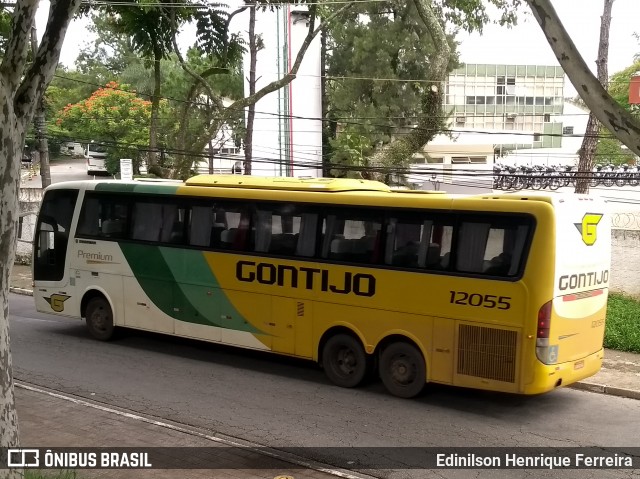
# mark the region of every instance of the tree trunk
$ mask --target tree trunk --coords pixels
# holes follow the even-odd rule
[[[149,166],[154,166],[158,164],[157,157],[158,148],[157,137],[158,124],[160,100],[161,86],[161,55],[159,51],[154,51],[154,88],[152,100],[150,125],[149,148]]]
[[[525,0],[530,7],[558,61],[576,89],[583,101],[600,122],[619,140],[638,156],[640,156],[640,123],[627,111],[623,108],[610,96],[602,85],[590,70],[579,53],[559,18],[550,0]]]
[[[249,29],[249,44],[250,62],[248,82],[249,90],[249,96],[255,95],[256,89],[256,70],[258,47],[255,34],[256,12],[256,3],[250,8]],[[244,174],[249,175],[251,174],[252,147],[253,131],[255,115],[255,103],[248,105],[247,115],[246,132],[244,142],[245,157],[244,166]]]
[[[13,9],[11,25],[6,48],[0,64],[0,151],[0,224],[0,449],[19,446],[18,420],[16,415],[9,333],[9,281],[16,250],[16,229],[19,207],[18,196],[21,163],[26,127],[30,122],[46,88],[53,77],[69,22],[79,8],[81,0],[51,2],[47,26],[44,36],[31,64],[27,67],[27,53],[30,46],[30,31],[34,24],[38,2],[30,0],[17,0]],[[23,477],[20,470],[0,470],[0,477],[6,478]]]
[[[40,99],[36,110],[34,122],[34,127],[36,139],[36,147],[38,154],[38,160],[40,167],[40,172],[42,187],[45,188],[51,184],[48,142],[46,136],[46,130],[45,111],[42,99]],[[33,58],[35,58],[37,51],[37,35],[36,26],[31,27],[31,47]],[[34,157],[31,161],[34,162]]]
[[[591,112],[581,147],[579,151],[579,155],[578,174],[576,180],[575,193],[588,193],[589,189],[589,177],[593,168],[595,154],[598,142],[598,134],[600,130],[600,125],[593,112]],[[604,0],[604,10],[601,19],[599,48],[596,62],[597,66],[597,76],[600,83],[606,89],[608,81],[608,64],[609,36],[611,20],[611,13],[614,0]]]
[[[18,192],[20,181],[20,166],[25,133],[18,130],[13,125],[22,123],[15,116],[10,93],[3,89],[0,93],[0,111],[5,112],[0,119],[2,125],[1,134],[3,147],[0,151],[0,190],[2,194],[0,201],[0,263],[3,267],[0,282],[0,440],[0,447],[17,447],[19,443],[18,420],[14,404],[14,385],[13,381],[8,319],[9,313],[9,281],[16,250],[16,225],[19,211]],[[0,471],[0,477],[7,478],[21,477],[18,471]]]
[[[327,92],[327,81],[326,77],[327,71],[327,36],[324,30],[321,34],[321,51],[320,55],[321,67],[321,93],[322,117],[323,121],[322,130],[322,169],[324,178],[330,176],[330,164],[331,150],[330,139],[336,137],[332,134],[332,124],[329,120],[329,100]]]

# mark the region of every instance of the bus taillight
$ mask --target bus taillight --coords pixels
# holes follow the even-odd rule
[[[549,334],[551,319],[552,306],[552,302],[550,300],[540,308],[538,312],[537,335],[537,339],[549,339]]]
[[[536,337],[536,356],[543,364],[555,364],[557,360],[557,347],[550,347],[549,342],[552,308],[552,303],[550,300],[540,308],[538,312],[537,330]]]

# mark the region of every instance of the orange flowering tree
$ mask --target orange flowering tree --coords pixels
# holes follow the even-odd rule
[[[84,143],[92,141],[103,144],[106,148],[108,153],[107,165],[111,173],[115,172],[118,167],[120,158],[134,158],[134,166],[138,166],[140,159],[139,151],[144,151],[148,146],[149,132],[151,113],[151,102],[138,97],[134,91],[130,91],[127,85],[112,81],[94,92],[90,97],[75,104],[68,104],[57,114],[56,125],[68,137]],[[168,108],[166,104],[161,106],[161,111]]]

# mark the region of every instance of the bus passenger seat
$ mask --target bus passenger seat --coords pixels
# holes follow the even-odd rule
[[[220,247],[221,239],[221,235],[225,230],[224,225],[214,224],[211,228],[209,246],[212,247]]]
[[[119,237],[123,232],[123,222],[119,220],[103,220],[101,230],[103,235],[107,237]]]
[[[341,260],[345,261],[350,259],[352,248],[351,241],[347,239],[333,239],[331,242],[329,258],[334,259]]]
[[[450,252],[446,252],[442,257],[440,261],[440,267],[443,269],[447,269],[449,265],[450,259]]]
[[[170,235],[169,243],[182,243],[184,239],[184,223],[180,221],[177,221],[173,223]]]
[[[440,245],[436,243],[431,243],[427,249],[426,264],[427,267],[431,267],[439,265],[440,259]]]
[[[220,247],[223,248],[228,249],[232,247],[237,233],[237,228],[230,228],[230,229],[222,231],[220,237]]]

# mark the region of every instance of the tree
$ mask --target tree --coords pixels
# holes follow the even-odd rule
[[[456,66],[457,60],[451,34],[447,34],[445,25],[458,29],[462,28],[468,31],[481,30],[484,24],[491,21],[488,12],[490,5],[497,7],[500,14],[498,21],[503,25],[515,23],[517,8],[522,4],[520,0],[509,2],[501,0],[467,0],[463,2],[455,0],[412,0],[405,4],[401,2],[388,2],[387,19],[397,16],[407,23],[411,19],[410,35],[404,40],[405,46],[395,49],[387,49],[381,61],[389,64],[387,75],[422,75],[417,83],[404,82],[404,86],[396,90],[396,98],[405,97],[416,105],[404,119],[401,114],[396,116],[399,123],[388,122],[386,134],[391,140],[375,151],[369,160],[370,170],[367,176],[389,182],[393,173],[404,171],[408,166],[414,153],[419,151],[438,133],[446,129],[446,114],[443,110],[443,93],[449,71]],[[381,33],[379,28],[373,27],[373,32],[390,46],[407,33],[399,29],[394,38],[388,38]],[[374,53],[379,49],[374,36],[369,47]],[[386,90],[377,93],[379,98],[384,98]],[[386,117],[378,113],[374,117]],[[389,141],[383,135],[382,142]],[[428,64],[428,69],[424,70],[424,64]],[[414,65],[408,69],[402,69]]]
[[[149,130],[149,165],[153,168],[157,163],[157,147],[158,123],[161,94],[161,60],[165,58],[171,53],[173,46],[171,41],[180,25],[194,17],[195,9],[181,6],[174,6],[153,1],[124,0],[124,2],[114,3],[106,2],[96,7],[107,17],[114,33],[131,38],[131,47],[149,61],[153,67],[154,86],[151,103],[151,122]],[[174,18],[174,22],[168,21],[169,15],[167,10],[171,10],[171,14]],[[171,30],[176,27],[176,31]]]
[[[229,105],[223,105],[221,97],[215,93],[213,86],[206,78],[217,70],[208,71],[206,75],[200,74],[189,66],[180,53],[174,36],[173,40],[175,52],[183,69],[193,80],[193,85],[202,88],[203,93],[208,99],[220,112],[217,118],[213,118],[205,132],[206,141],[214,137],[221,127],[245,108],[256,103],[265,96],[285,86],[295,79],[305,54],[314,38],[344,12],[350,9],[352,5],[348,4],[344,5],[332,12],[326,11],[322,24],[316,27],[316,23],[318,11],[317,4],[311,3],[309,9],[308,31],[292,64],[288,73],[281,78],[270,83],[253,94],[235,101]],[[232,48],[235,43],[237,49],[238,43],[226,40],[222,45],[218,45],[219,53],[218,58],[225,63],[233,52]],[[227,32],[231,17],[243,9],[239,9],[228,17],[225,31]],[[245,165],[250,166],[250,162],[245,161]],[[210,45],[210,50],[214,47]]]
[[[0,285],[0,416],[2,423],[0,430],[0,448],[15,447],[19,444],[17,415],[15,410],[14,393],[8,322],[9,279],[15,256],[17,215],[19,210],[18,197],[21,158],[26,131],[33,117],[34,111],[54,73],[59,59],[63,41],[70,21],[80,5],[80,0],[51,0],[47,27],[32,64],[27,64],[27,53],[30,46],[30,31],[34,23],[38,0],[17,0],[13,8],[11,27],[0,69],[0,132],[3,146],[0,150],[0,189],[2,193],[0,204],[0,263],[2,270]],[[19,471],[2,471],[4,477],[20,477]]]
[[[418,118],[425,79],[430,77],[431,64],[428,60],[435,52],[434,44],[429,35],[424,35],[424,25],[419,16],[413,1],[405,2],[390,1],[359,4],[341,21],[330,27],[327,50],[328,62],[328,110],[326,118],[333,132],[331,146],[334,152],[330,159],[334,166],[363,164],[362,154],[369,156],[377,145],[389,143],[392,138],[409,132]],[[458,65],[452,36],[446,39],[452,52],[447,71]],[[356,137],[367,142],[356,148],[351,147]],[[364,172],[364,177],[369,177],[369,172]]]
[[[608,61],[609,35],[611,20],[611,13],[614,0],[604,0],[604,10],[601,19],[600,38],[599,42],[598,55],[596,62],[597,66],[597,74],[600,84],[606,87],[608,80]],[[598,143],[598,134],[600,131],[600,126],[593,112],[590,112],[585,134],[579,153],[578,173],[587,172],[591,172],[593,167],[594,157]],[[577,174],[575,193],[587,193],[589,189],[589,177],[585,175]]]
[[[138,148],[146,148],[149,132],[149,127],[151,115],[151,102],[138,97],[134,92],[128,91],[128,85],[120,85],[116,82],[109,82],[106,86],[95,91],[90,97],[75,104],[70,104],[64,107],[58,114],[56,125],[68,133],[70,137],[81,139],[86,142],[95,141],[100,141],[107,147],[108,155],[107,166],[110,172],[114,173],[119,168],[118,159],[128,157],[132,157],[134,161],[134,169],[139,170],[140,162],[137,153]],[[166,108],[166,101],[162,100],[159,109]],[[166,117],[170,116],[165,112]]]
[[[631,78],[640,70],[640,59],[635,61],[632,65],[619,72],[611,76],[608,86],[608,91],[614,100],[632,115],[636,120],[640,121],[640,108],[636,105],[629,105],[629,86]],[[635,156],[626,148],[622,148],[621,142],[617,139],[605,128],[601,128],[599,134],[600,139],[596,149],[596,162],[601,163],[626,164],[633,163]]]
[[[557,59],[584,102],[594,115],[611,133],[615,137],[628,147],[634,153],[640,157],[640,124],[633,115],[616,102],[592,73],[577,50],[574,43],[561,22],[550,0],[524,0],[530,7]]]

